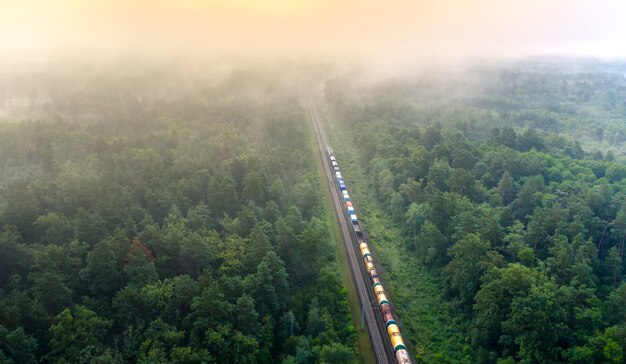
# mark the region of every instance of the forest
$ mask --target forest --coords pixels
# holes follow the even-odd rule
[[[355,349],[356,336],[332,238],[309,121],[297,95],[275,79],[286,79],[285,71],[238,69],[220,73],[203,70],[191,75],[169,65],[90,67],[71,64],[37,71],[7,70],[1,74],[0,117],[0,363],[314,363],[351,363],[358,359]]]
[[[383,263],[390,279],[397,312],[402,312],[405,330],[417,362],[516,363],[624,363],[626,343],[626,284],[624,280],[624,252],[626,237],[626,172],[624,143],[626,132],[626,67],[622,64],[583,62],[574,66],[561,60],[528,61],[469,68],[459,77],[428,75],[396,78],[369,84],[348,77],[335,77],[326,83],[324,94],[329,119],[338,124],[333,131],[337,160],[349,161],[354,189],[363,191],[356,199],[372,195],[373,205],[362,206],[361,217],[367,230],[386,230],[371,239],[383,254]],[[419,300],[418,293],[430,279],[435,282],[433,295],[447,307],[440,325],[426,326],[439,308]],[[393,293],[393,285],[402,280],[413,287]],[[450,332],[450,337],[434,337],[433,331]],[[399,251],[396,261],[389,257],[394,248]],[[410,309],[421,306],[421,315]]]
[[[336,227],[328,202],[304,100],[313,95],[370,242],[409,349],[417,363],[623,363],[626,357],[626,283],[624,279],[626,228],[626,65],[618,63],[532,59],[436,72],[419,72],[375,79],[365,71],[316,65],[178,67],[174,64],[81,65],[51,64],[39,70],[11,69],[0,72],[0,363],[350,363],[366,361],[364,349],[357,344],[361,330],[355,321],[333,231]]]

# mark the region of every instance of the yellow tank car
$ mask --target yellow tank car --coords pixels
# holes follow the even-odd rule
[[[366,246],[365,248],[361,248],[361,252],[363,257],[370,256],[371,254],[368,248]]]
[[[374,286],[374,290],[379,306],[386,303],[389,303],[386,297],[384,289],[381,283],[376,283]]]
[[[388,337],[389,335],[389,337],[395,352],[402,349],[406,349],[405,345],[404,344],[402,336],[397,325],[396,324],[392,324],[387,327]]]
[[[368,248],[366,247],[364,248],[362,248],[361,251],[365,264],[367,265],[368,262],[372,262],[373,260]]]

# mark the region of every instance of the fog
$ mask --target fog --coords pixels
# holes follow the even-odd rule
[[[581,55],[605,58],[626,56],[623,40],[626,36],[626,3],[619,0],[526,0],[489,0],[473,1],[451,0],[432,1],[418,0],[204,0],[167,1],[163,0],[67,0],[62,2],[49,0],[14,1],[0,0],[0,59],[6,63],[19,64],[52,60],[64,57],[98,60],[134,57],[184,60],[227,56],[248,59],[273,59],[280,58],[339,61],[369,61],[388,68],[424,63],[431,64],[450,63],[468,59],[509,58],[531,55]]]

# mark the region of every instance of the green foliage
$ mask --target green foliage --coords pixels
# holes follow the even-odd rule
[[[120,362],[354,362],[355,329],[351,324],[322,207],[322,195],[308,121],[289,85],[273,82],[278,75],[237,72],[212,81],[196,77],[163,79],[153,76],[122,77],[104,72],[102,76],[60,76],[57,83],[31,76],[27,87],[51,96],[44,107],[34,102],[27,121],[11,114],[12,122],[0,124],[0,361]],[[562,64],[539,67],[522,62],[492,70],[471,70],[480,77],[442,81],[410,79],[358,87],[338,78],[324,85],[329,115],[339,122],[331,136],[344,166],[362,171],[350,182],[380,257],[390,289],[395,304],[413,353],[424,362],[553,362],[624,362],[626,287],[623,281],[626,232],[625,105],[626,85],[619,66],[609,64],[579,65],[585,72],[569,72]]]
[[[353,189],[368,191],[377,204],[360,205],[360,214],[368,223],[368,232],[379,231],[378,242],[386,277],[407,283],[396,294],[403,298],[419,296],[403,290],[428,284],[413,284],[414,278],[427,276],[439,284],[439,292],[429,294],[450,299],[449,314],[460,326],[444,326],[462,329],[461,337],[471,337],[463,353],[440,352],[453,346],[438,338],[426,337],[422,329],[437,317],[419,302],[401,303],[406,330],[422,340],[412,348],[418,359],[427,362],[441,360],[494,363],[507,362],[541,363],[558,362],[594,363],[623,361],[624,303],[624,255],[626,238],[625,177],[624,157],[626,149],[624,106],[614,102],[616,92],[625,97],[626,84],[620,73],[597,71],[605,66],[582,73],[563,71],[564,65],[523,64],[505,65],[498,72],[482,68],[479,80],[447,81],[399,79],[359,88],[347,82],[329,82],[326,87],[328,108],[339,124],[331,134],[338,159],[349,162],[349,171],[364,171],[352,178]],[[403,232],[390,238],[393,228]],[[391,259],[389,251],[399,251]]]
[[[320,353],[320,363],[338,363],[347,364],[354,363],[354,354],[353,350],[341,344],[337,343],[332,344],[323,346]]]
[[[488,242],[481,240],[479,236],[475,234],[468,234],[462,239],[450,248],[448,253],[452,259],[446,267],[446,272],[450,278],[450,286],[459,291],[459,296],[461,300],[467,303],[471,303],[480,286],[480,279],[486,270],[490,268],[488,252],[490,247]]]
[[[23,242],[19,232],[14,228],[8,228],[0,233],[0,266],[2,267],[0,270],[0,285],[1,283],[3,288],[8,282],[10,276],[14,274],[20,274],[24,275],[28,272],[28,268],[31,263],[31,259],[32,253]]]
[[[140,287],[153,282],[158,278],[154,264],[146,254],[138,248],[134,247],[129,250],[128,261],[125,263],[123,271],[129,285],[134,285]]]
[[[329,272],[337,273],[335,250],[331,242],[309,121],[289,86],[275,84],[273,75],[250,74],[244,77],[238,72],[200,81],[146,76],[152,86],[145,88],[133,78],[89,70],[63,87],[43,92],[53,96],[44,110],[35,105],[37,120],[0,123],[0,362],[143,363],[228,363],[279,362],[297,351],[287,351],[283,344],[291,335],[302,338],[307,329],[308,303],[317,296],[324,329],[305,339],[309,345],[298,357],[319,361],[320,346],[336,342],[351,349],[356,339],[342,281]],[[33,88],[47,88],[53,84],[34,77]],[[258,85],[252,90],[245,86],[252,79]]]
[[[289,296],[288,276],[284,268],[284,264],[280,258],[274,252],[269,250],[259,264],[254,279],[254,294],[257,304],[258,310],[261,315],[269,314],[275,317],[284,311],[286,301]]]
[[[94,312],[82,306],[78,305],[74,310],[66,309],[56,317],[56,323],[52,325],[50,329],[52,337],[49,344],[50,352],[48,355],[49,359],[53,359],[64,360],[68,362],[80,362],[85,355],[90,355],[90,352],[103,353],[106,347],[104,342],[107,334],[112,325],[111,321],[101,318]]]
[[[35,352],[37,348],[37,343],[36,339],[25,334],[24,330],[20,327],[12,331],[7,330],[4,326],[0,325],[0,358],[2,358],[9,363],[19,363],[32,364],[36,363],[35,356]]]
[[[91,293],[95,295],[109,295],[115,292],[119,289],[120,285],[119,273],[117,267],[117,258],[106,243],[100,242],[95,245],[93,250],[88,253],[87,258],[87,265],[80,273],[82,279],[88,282]]]
[[[503,334],[501,342],[511,341],[519,347],[518,355],[521,363],[549,362],[557,361],[559,352],[558,343],[563,337],[567,330],[565,309],[561,300],[564,297],[555,282],[547,281],[532,286],[527,296],[516,296],[511,303],[510,312],[506,320],[502,322]]]

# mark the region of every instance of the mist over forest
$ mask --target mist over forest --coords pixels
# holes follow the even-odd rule
[[[337,238],[306,107],[307,97],[313,96],[369,237],[413,359],[418,363],[619,362],[624,361],[626,289],[623,258],[626,233],[626,164],[626,63],[589,58],[531,57],[391,70],[371,64],[293,60],[255,62],[222,58],[203,62],[137,58],[95,62],[72,60],[27,64],[8,63],[0,72],[0,363],[120,363],[127,362],[222,363],[339,363],[372,362],[351,282]]]
[[[455,0],[179,0],[33,0],[22,2],[0,0],[0,364],[69,363],[231,363],[332,364],[375,363],[625,363],[626,355],[626,283],[625,279],[626,211],[626,2],[619,0],[482,0],[478,2]]]

